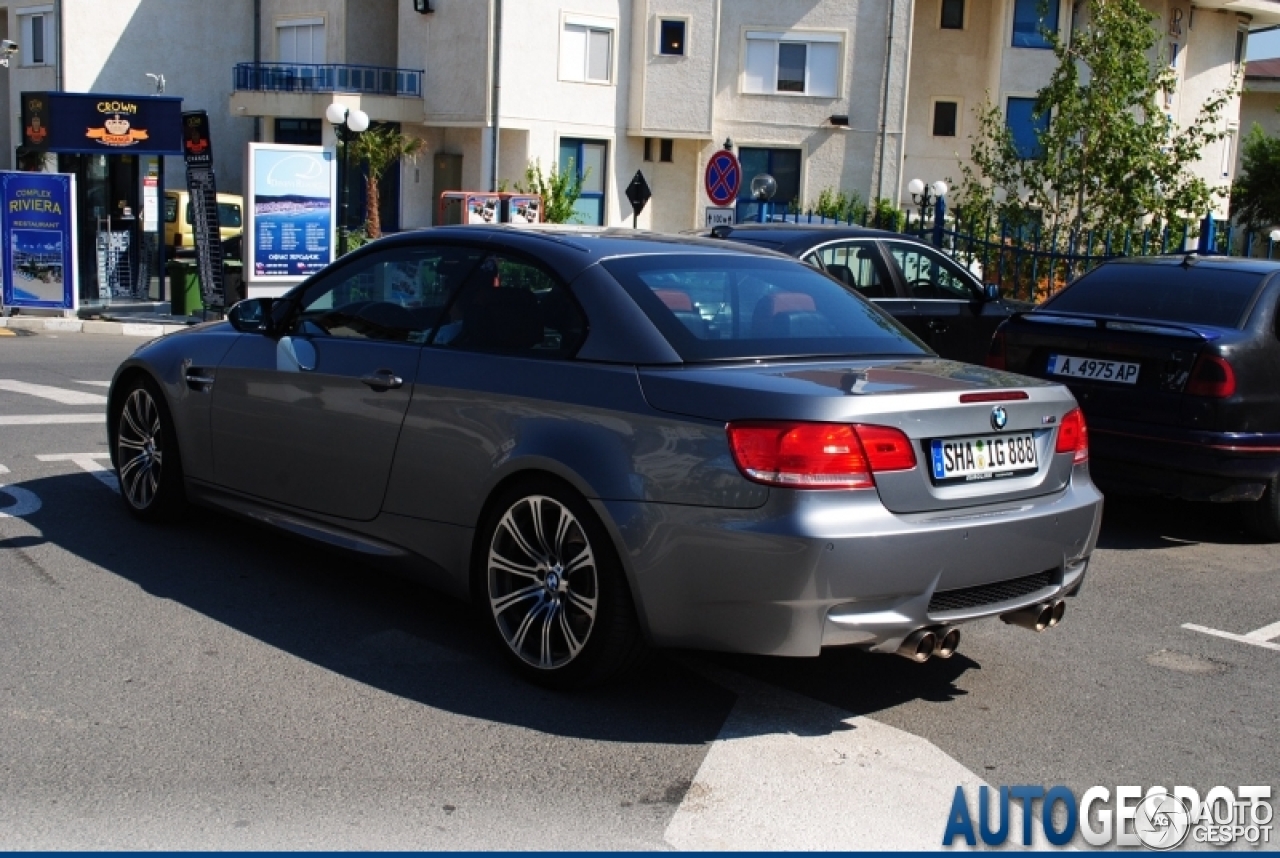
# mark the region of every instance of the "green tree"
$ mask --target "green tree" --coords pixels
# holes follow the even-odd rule
[[[522,193],[538,194],[543,199],[543,220],[548,223],[570,223],[575,214],[574,206],[581,194],[582,180],[587,176],[578,177],[572,158],[562,172],[557,169],[557,165],[553,162],[548,173],[544,174],[539,160],[529,163],[526,168],[524,182],[515,184],[516,189]]]
[[[1239,177],[1232,187],[1231,213],[1234,218],[1252,228],[1257,229],[1280,223],[1280,139],[1268,136],[1258,124],[1254,124],[1242,147],[1242,166]]]
[[[379,182],[387,169],[405,159],[414,162],[426,143],[422,139],[405,135],[392,125],[380,125],[367,130],[350,143],[352,155],[366,166],[366,216],[365,233],[370,240],[381,237],[380,200]]]
[[[977,112],[978,128],[972,143],[970,163],[961,165],[961,215],[996,213],[1015,224],[1036,214],[1048,232],[1125,229],[1151,215],[1157,223],[1174,226],[1199,219],[1208,209],[1216,190],[1190,171],[1208,145],[1224,136],[1222,116],[1239,82],[1212,94],[1189,125],[1180,128],[1165,112],[1165,97],[1176,87],[1176,74],[1156,49],[1161,37],[1152,24],[1155,17],[1136,0],[1085,0],[1084,23],[1068,37],[1047,33],[1058,63],[1049,83],[1036,95],[1035,118],[1051,117],[1047,128],[1038,135],[1038,152],[1029,158],[1018,152],[1002,112],[988,100]]]

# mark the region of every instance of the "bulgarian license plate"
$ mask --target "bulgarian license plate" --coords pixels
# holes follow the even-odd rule
[[[1136,384],[1140,364],[1124,362],[1091,359],[1073,356],[1053,354],[1049,358],[1047,368],[1049,374],[1129,384]]]
[[[933,478],[937,482],[967,482],[1010,477],[1035,471],[1038,466],[1036,446],[1032,432],[994,436],[931,440],[931,462]]]

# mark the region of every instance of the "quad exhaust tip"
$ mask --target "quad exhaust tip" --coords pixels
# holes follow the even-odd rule
[[[897,651],[897,654],[919,663],[927,662],[935,653],[938,643],[938,636],[932,629],[923,628],[911,633],[903,642]]]
[[[961,633],[957,627],[950,626],[946,627],[921,628],[907,636],[896,653],[918,663],[923,663],[934,657],[945,659],[954,655],[959,645]]]
[[[1030,629],[1036,632],[1041,632],[1058,624],[1062,619],[1065,613],[1065,601],[1060,599],[1050,602],[1045,602],[1016,611],[1001,615],[1001,619],[1007,623]]]
[[[956,627],[948,627],[939,631],[939,639],[933,655],[939,658],[946,659],[954,655],[958,648],[961,637],[960,629]]]

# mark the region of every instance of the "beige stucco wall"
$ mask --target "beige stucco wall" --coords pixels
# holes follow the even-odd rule
[[[721,0],[634,0],[630,26],[631,61],[629,79],[624,81],[629,97],[628,125],[633,136],[691,137],[709,139],[712,130],[718,24]],[[659,21],[664,18],[685,20],[685,52],[683,56],[665,56],[658,52]]]
[[[66,54],[62,58],[63,90],[73,92],[103,92],[130,95],[154,94],[155,86],[145,73],[164,74],[166,81],[165,95],[182,97],[184,110],[205,109],[210,117],[219,189],[237,194],[243,190],[243,150],[253,131],[252,119],[231,116],[226,109],[232,86],[232,68],[236,62],[252,60],[252,4],[246,0],[218,3],[182,3],[181,14],[174,14],[173,0],[62,0],[64,30],[61,41]],[[13,62],[8,77],[12,105],[17,105],[16,92],[58,88],[55,68],[23,69]],[[167,158],[166,171],[170,185],[181,181],[183,166],[181,158]],[[34,2],[9,6],[9,32],[17,32],[17,13]],[[19,139],[17,110],[12,110],[9,121],[11,140]],[[5,147],[5,160],[12,163],[12,147]]]
[[[423,107],[426,120],[430,125],[471,125],[487,123],[489,98],[490,16],[491,0],[468,0],[462,3],[452,3],[432,14],[417,14],[407,0],[398,4],[398,67],[425,69]]]
[[[350,0],[346,3],[345,46],[344,63],[381,66],[395,66],[394,52],[398,44],[398,7],[411,4],[388,0]],[[332,59],[328,62],[339,62]]]

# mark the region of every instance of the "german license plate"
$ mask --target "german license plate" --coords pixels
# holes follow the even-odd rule
[[[1035,471],[1038,466],[1036,446],[1032,432],[1005,435],[951,439],[936,439],[931,441],[931,458],[932,474],[935,482],[968,482],[1011,477]]]
[[[1049,374],[1094,380],[1099,380],[1127,384],[1136,384],[1139,371],[1139,364],[1133,363],[1091,359],[1074,356],[1053,354],[1049,358],[1047,368]]]

